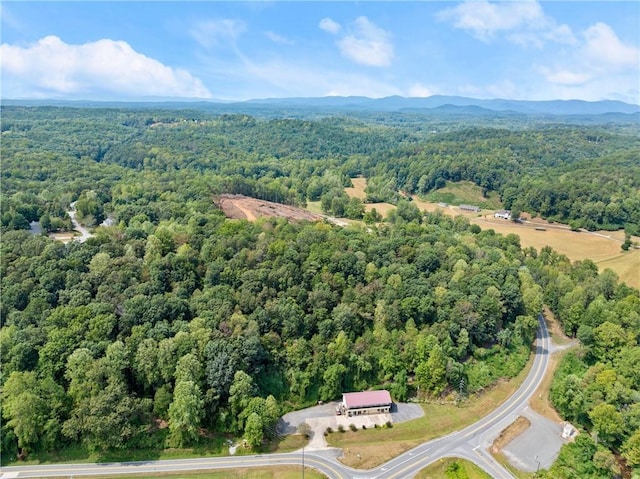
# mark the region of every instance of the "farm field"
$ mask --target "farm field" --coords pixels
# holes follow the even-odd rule
[[[534,247],[538,251],[547,245],[574,261],[590,259],[597,265],[600,271],[608,268],[617,273],[621,281],[632,287],[640,289],[640,250],[622,251],[620,247],[624,238],[624,231],[573,232],[566,225],[550,223],[539,218],[533,219],[529,222],[519,224],[493,217],[494,210],[483,210],[480,214],[461,211],[457,206],[448,205],[444,206],[412,196],[413,202],[421,210],[431,212],[438,211],[451,216],[462,215],[468,217],[471,222],[479,225],[484,229],[491,229],[505,235],[513,233],[519,236],[522,247]],[[465,184],[455,188],[448,184],[447,189],[472,204],[477,204],[481,201],[472,202],[481,199],[479,187],[472,188],[465,182],[461,182]],[[348,195],[363,198],[366,185],[366,178],[352,178],[353,187],[345,189]],[[365,204],[367,212],[373,207],[384,216],[396,206],[387,203]],[[640,242],[640,237],[632,237],[633,241]]]
[[[625,252],[621,250],[622,242],[612,235],[608,238],[610,231],[604,234],[589,232],[575,232],[557,225],[549,225],[541,226],[542,222],[517,224],[507,221],[494,218],[487,215],[487,217],[472,217],[471,222],[479,225],[484,229],[490,228],[501,234],[515,234],[519,236],[522,247],[535,247],[538,251],[545,246],[549,246],[559,253],[566,255],[573,261],[591,259],[598,267],[600,271],[609,268],[618,274],[620,280],[635,288],[640,288],[640,250],[636,249]],[[545,231],[535,229],[541,227],[545,228]]]

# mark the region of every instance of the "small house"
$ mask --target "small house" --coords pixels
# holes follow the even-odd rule
[[[499,210],[495,212],[494,217],[497,218],[508,220],[512,219],[511,218],[511,211],[509,210]]]

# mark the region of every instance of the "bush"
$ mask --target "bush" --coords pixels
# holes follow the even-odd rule
[[[391,428],[393,427],[393,423],[391,421],[387,421],[385,424],[387,428]]]
[[[357,426],[356,428],[355,424],[351,423],[349,427],[350,427],[351,431],[355,432],[357,430]]]
[[[374,428],[378,429],[380,427],[376,422],[374,425]]]
[[[362,427],[363,430],[366,430],[366,425],[363,424]]]
[[[327,427],[325,432],[327,433],[325,434],[330,434],[334,431],[333,430],[331,427]]]
[[[346,432],[345,431],[345,429],[343,425],[341,423],[338,427],[338,431],[342,433]]]

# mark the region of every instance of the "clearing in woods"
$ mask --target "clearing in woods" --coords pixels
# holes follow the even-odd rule
[[[539,252],[545,245],[564,255],[573,261],[589,259],[596,264],[601,272],[608,268],[618,274],[620,280],[632,287],[640,289],[640,249],[625,252],[620,249],[624,238],[624,231],[579,232],[571,231],[567,225],[548,222],[542,219],[526,217],[527,221],[520,223],[494,218],[494,210],[483,210],[479,213],[465,212],[456,206],[442,206],[437,203],[422,200],[414,195],[413,202],[422,210],[431,212],[438,211],[451,216],[463,215],[483,229],[491,229],[505,235],[512,233],[520,236],[520,242],[523,247],[534,247]],[[472,201],[482,199],[479,187],[471,188],[466,183],[454,187],[449,183],[445,189],[453,193],[459,199],[464,198],[466,203],[479,205],[480,201]],[[366,178],[352,178],[354,187],[345,189],[349,196],[365,197],[364,190],[366,186]],[[367,212],[373,207],[384,216],[396,206],[387,203],[365,204]],[[640,242],[640,237],[632,237],[633,241]]]

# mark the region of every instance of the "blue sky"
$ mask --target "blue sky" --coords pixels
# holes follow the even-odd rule
[[[204,98],[228,100],[297,96],[358,95],[373,97],[400,96],[460,95],[478,98],[619,100],[640,104],[640,5],[636,1],[494,2],[479,0],[460,2],[306,2],[284,1],[256,2],[30,2],[4,1],[0,5],[2,98],[118,99],[163,98]]]

